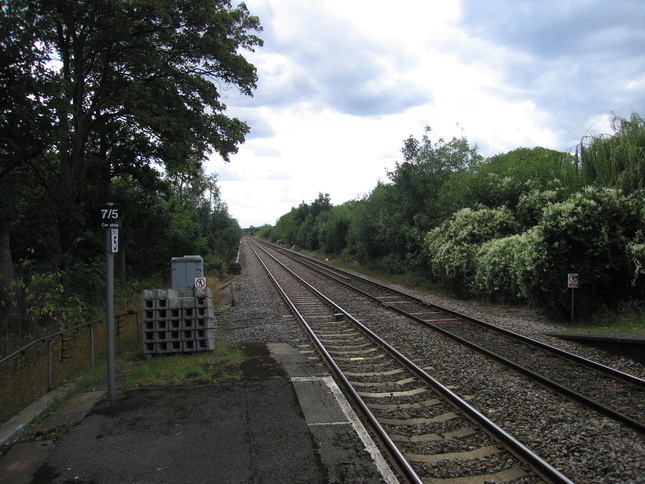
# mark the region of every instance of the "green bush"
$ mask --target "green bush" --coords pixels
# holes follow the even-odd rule
[[[639,244],[634,242],[645,228],[645,221],[642,216],[642,207],[629,201],[616,190],[608,189],[597,189],[589,187],[574,195],[564,202],[548,205],[538,226],[542,236],[542,242],[547,249],[536,273],[536,283],[531,291],[535,302],[550,308],[557,313],[566,314],[570,304],[566,284],[567,273],[579,273],[580,287],[576,291],[576,305],[582,314],[591,313],[602,307],[615,308],[619,302],[637,295],[637,289],[632,284],[634,277],[638,278]]]
[[[535,228],[523,233],[489,241],[483,244],[475,254],[475,273],[472,285],[473,293],[482,298],[507,303],[528,303],[531,299],[531,289],[536,278],[537,263],[544,258],[544,250],[541,233]]]
[[[217,255],[212,253],[208,253],[203,257],[204,271],[205,274],[210,276],[219,277],[224,274],[224,263],[221,258]]]
[[[511,212],[505,207],[494,209],[483,209],[479,210],[463,209],[454,214],[453,217],[428,233],[425,238],[425,249],[429,257],[433,275],[453,290],[462,293],[470,291],[475,273],[475,255],[482,244],[490,240],[507,236],[513,234],[517,231],[517,223]]]
[[[570,295],[567,285],[567,273],[579,273],[580,286],[576,291],[576,308],[579,315],[590,314],[604,307],[615,308],[623,302],[644,297],[645,288],[645,232],[644,201],[636,197],[625,197],[617,190],[589,187],[562,202],[552,202],[560,196],[557,192],[533,192],[523,197],[517,209],[526,223],[534,219],[537,225],[520,234],[512,233],[519,226],[508,209],[460,210],[451,219],[426,235],[426,249],[432,263],[433,275],[453,290],[487,299],[511,303],[530,303],[541,307],[551,314],[565,316],[570,310]]]
[[[88,307],[78,296],[69,292],[62,283],[64,272],[45,272],[32,274],[30,278],[24,285],[24,303],[26,308],[26,313],[35,326],[57,331],[80,324],[89,318],[90,314]]]
[[[545,208],[551,204],[564,201],[566,197],[564,190],[560,189],[548,190],[542,190],[536,189],[520,196],[515,212],[515,216],[520,224],[528,229],[537,225],[541,219]]]

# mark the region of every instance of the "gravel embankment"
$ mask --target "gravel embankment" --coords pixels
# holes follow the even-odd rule
[[[241,273],[234,277],[233,283],[237,301],[236,305],[222,308],[217,311],[218,327],[217,337],[222,343],[231,345],[247,343],[264,342],[288,342],[295,345],[308,343],[303,331],[292,319],[277,291],[270,282],[259,262],[247,244],[242,243],[240,255]]]
[[[404,331],[390,321],[381,323],[377,318],[369,325],[410,356],[419,361],[444,384],[455,385],[457,394],[474,396],[470,401],[476,408],[486,408],[486,414],[501,426],[537,452],[571,479],[579,483],[645,483],[645,444],[642,436],[579,405],[568,401],[504,368],[426,331],[408,325]],[[285,341],[295,345],[308,343],[302,331],[293,321],[247,245],[243,242],[240,260],[243,269],[235,283],[239,304],[219,310],[219,340],[226,344],[254,342]],[[530,309],[499,306],[476,301],[456,300],[402,289],[442,306],[484,319],[489,322],[642,377],[645,369],[632,360],[615,356],[596,349],[545,335],[560,329]]]

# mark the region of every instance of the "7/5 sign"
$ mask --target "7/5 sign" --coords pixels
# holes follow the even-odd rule
[[[121,212],[120,208],[112,204],[107,204],[100,209],[101,220],[101,227],[105,229],[110,228],[121,228]]]

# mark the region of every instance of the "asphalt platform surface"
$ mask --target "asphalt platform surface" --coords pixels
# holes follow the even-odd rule
[[[217,339],[226,346],[241,348],[245,354],[242,380],[214,384],[117,390],[115,401],[109,401],[103,387],[75,395],[42,423],[29,441],[22,432],[52,397],[54,392],[43,397],[13,419],[0,427],[0,483],[83,483],[87,484],[128,483],[364,483],[397,482],[367,433],[324,366],[311,357],[306,346],[308,340],[297,323],[292,320],[247,244],[242,243],[238,259],[243,269],[230,286],[231,302],[218,312]]]
[[[80,422],[52,443],[44,439],[15,445],[0,463],[0,483],[265,483],[396,482],[389,471],[332,379],[287,342],[255,345],[254,364],[241,381],[208,385],[147,388],[118,391],[115,401],[111,402],[103,392],[89,392],[73,399],[41,426],[44,436],[51,427]]]

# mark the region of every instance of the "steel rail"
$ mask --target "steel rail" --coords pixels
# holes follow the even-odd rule
[[[378,345],[416,375],[462,415],[472,422],[502,446],[511,454],[547,483],[569,483],[573,482],[512,436],[502,429],[456,394],[435,379],[337,304],[330,299],[283,264],[265,250],[261,248],[264,252],[306,287],[346,317]],[[329,358],[333,359],[327,352],[314,334],[309,326],[304,323],[310,336],[316,341],[316,345],[325,355],[325,359]],[[344,382],[351,387],[351,383],[342,375]],[[340,371],[334,362],[335,371]],[[352,386],[350,391],[355,394]],[[356,395],[364,406],[362,400]]]
[[[325,268],[322,272],[327,276],[388,308],[393,310],[458,342],[525,375],[558,392],[563,395],[630,427],[641,434],[645,434],[645,423],[596,401],[557,382],[541,375],[531,370],[458,335],[448,330],[407,312],[396,306],[382,300],[340,278],[335,277]],[[410,299],[419,304],[435,308],[458,318],[478,324],[524,343],[537,347],[560,358],[575,362],[600,373],[639,387],[645,387],[645,380],[594,361],[582,357],[486,322],[443,307],[428,303],[416,297],[395,289],[374,282],[360,276],[353,276],[376,287],[382,287],[394,293]],[[302,263],[314,270],[319,270],[306,263],[299,261],[290,254],[285,254],[298,262]],[[313,265],[325,265],[316,261]]]
[[[490,358],[495,360],[516,371],[527,376],[536,381],[555,390],[561,394],[577,401],[592,409],[604,414],[618,421],[645,435],[645,423],[628,416],[590,398],[555,381],[541,375],[526,367],[512,361],[477,344],[452,333],[447,330],[401,310],[395,307],[390,308],[413,319],[421,324],[428,326],[440,333]]]
[[[252,245],[252,249],[268,276],[294,315],[306,331],[325,361],[332,370],[350,396],[352,400],[359,408],[368,421],[370,426],[374,431],[379,441],[389,454],[391,462],[398,473],[407,479],[410,483],[422,484],[423,480],[419,477],[410,464],[390,438],[376,418],[360,397],[349,381],[338,366],[332,357],[327,351],[296,306],[286,293],[271,271],[258,254]]]
[[[422,299],[400,290],[372,281],[365,277],[334,267],[298,253],[296,257],[292,257],[294,252],[284,253],[294,259],[301,258],[305,259],[310,263],[321,268],[329,277],[334,278],[333,272],[340,273],[367,283],[387,290],[425,306],[434,308],[458,318],[478,324],[487,328],[557,355],[562,358],[574,361],[589,368],[609,375],[616,379],[639,386],[645,386],[645,379],[639,377],[572,353],[523,335],[451,309],[427,302]],[[361,289],[354,286],[347,282],[341,277],[337,281],[382,304],[405,314],[406,313]]]

